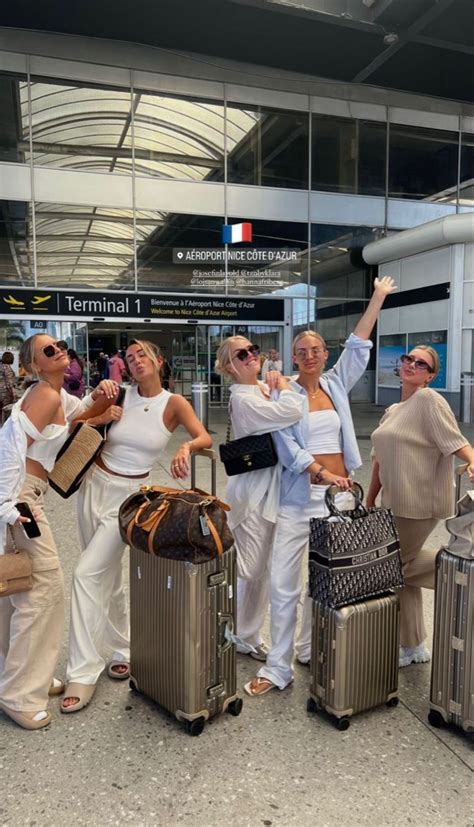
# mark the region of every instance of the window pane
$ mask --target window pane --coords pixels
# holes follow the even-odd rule
[[[458,138],[457,133],[393,124],[390,129],[389,172],[389,197],[426,199],[434,202],[455,203],[457,186]]]
[[[123,209],[36,202],[35,207],[38,285],[125,290],[134,289],[134,235],[132,211]]]
[[[28,101],[26,77],[9,75],[0,73],[0,109],[1,113],[0,124],[0,161],[22,163],[26,163],[25,151],[29,148],[28,119]]]
[[[131,174],[132,160],[130,113],[130,91],[79,85],[67,85],[34,79],[31,84],[33,149],[34,165],[83,171]]]
[[[200,261],[198,252],[193,260],[188,262],[173,255],[173,250],[223,250],[224,246],[221,239],[224,221],[222,217],[168,213],[164,211],[138,209],[136,221],[138,273],[138,286],[141,291],[153,290],[179,292],[221,293],[225,291],[225,264]]]
[[[464,133],[462,137],[461,156],[460,187],[460,205],[464,207],[469,207],[474,210],[474,134]]]
[[[134,115],[135,167],[137,175],[150,176],[167,179],[181,179],[194,181],[209,180],[223,181],[224,175],[224,103],[195,99],[179,98],[136,91],[134,97]]]
[[[32,211],[30,202],[18,201],[5,201],[0,201],[0,284],[15,284],[21,286],[33,285],[34,281],[33,252],[32,225]]]
[[[227,120],[228,140],[227,144],[228,182],[233,183],[303,189],[308,188],[308,113],[266,109],[259,107],[240,107],[234,103],[227,107]]]
[[[313,118],[312,133],[312,190],[343,192],[360,194],[385,195],[386,124],[314,114]]]

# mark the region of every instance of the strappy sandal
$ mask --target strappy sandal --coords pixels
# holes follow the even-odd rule
[[[64,692],[65,688],[65,683],[59,679],[54,677],[51,684],[48,692],[49,696],[56,696],[60,695]]]
[[[125,661],[121,661],[113,660],[108,664],[107,669],[107,674],[109,678],[117,680],[125,680],[130,678],[130,668],[129,663]],[[122,672],[117,672],[116,669],[117,666],[126,667],[126,670]]]
[[[79,683],[72,682],[67,684],[65,691],[65,696],[62,701],[60,707],[61,712],[65,714],[76,712],[84,708],[91,701],[96,689],[96,684],[87,685]],[[66,700],[71,698],[79,698],[76,702],[67,706],[64,705]]]
[[[256,697],[263,696],[272,690],[278,688],[276,684],[264,677],[255,677],[250,681],[244,685],[244,689],[249,696]]]
[[[36,713],[24,712],[13,710],[2,704],[0,704],[0,709],[17,724],[23,728],[29,730],[37,730],[48,726],[52,720],[52,715],[45,710],[40,711]],[[38,718],[39,714],[45,716],[39,719]]]

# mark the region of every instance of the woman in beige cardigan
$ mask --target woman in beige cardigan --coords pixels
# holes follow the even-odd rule
[[[454,511],[454,479],[453,454],[469,464],[469,477],[474,481],[474,451],[460,431],[450,407],[444,398],[428,386],[438,375],[440,367],[438,353],[430,346],[418,346],[401,358],[400,377],[402,385],[401,402],[389,407],[372,437],[374,459],[372,477],[367,499],[367,507],[372,507],[381,488],[383,505],[392,509],[399,533],[405,586],[400,592],[400,666],[430,661],[430,654],[425,644],[426,632],[424,624],[421,587],[434,589],[436,551],[423,548],[423,544],[439,520],[452,515]]]

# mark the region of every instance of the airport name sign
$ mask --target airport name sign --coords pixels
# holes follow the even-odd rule
[[[11,319],[18,317],[30,319],[37,317],[59,317],[80,320],[130,319],[153,320],[209,321],[249,321],[284,322],[284,300],[233,296],[203,296],[142,293],[64,291],[12,288],[0,288],[0,317]]]

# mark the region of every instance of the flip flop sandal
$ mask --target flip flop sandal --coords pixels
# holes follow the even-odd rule
[[[48,694],[51,696],[56,696],[60,695],[64,692],[65,688],[65,683],[59,679],[53,678]]]
[[[72,682],[67,684],[65,691],[65,696],[60,706],[61,712],[65,714],[76,712],[84,708],[91,701],[96,689],[96,684],[86,685],[79,683]],[[78,701],[65,707],[64,705],[64,701],[69,698],[78,698]]]
[[[44,710],[36,713],[22,712],[11,709],[0,703],[0,709],[17,724],[23,728],[29,730],[37,730],[48,726],[52,720],[52,715],[48,712]],[[37,717],[41,715],[44,716],[39,719]]]
[[[262,696],[274,689],[278,689],[277,685],[271,682],[268,678],[258,677],[251,680],[251,681],[244,685],[244,689],[249,696],[256,697]]]
[[[107,669],[107,674],[109,678],[117,680],[125,680],[130,678],[130,667],[128,662],[122,661],[113,660],[108,664]],[[116,667],[123,666],[127,667],[125,671],[120,673],[116,671]]]

